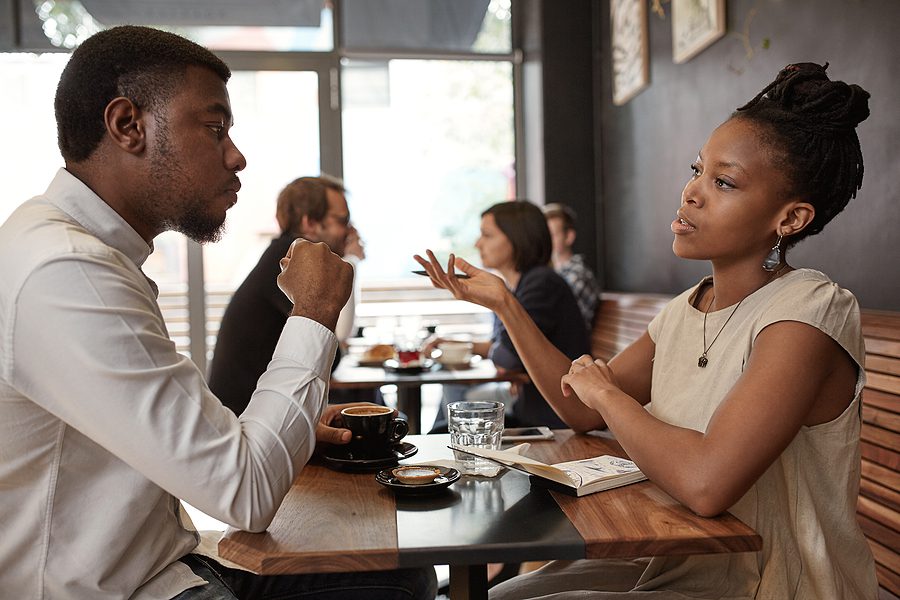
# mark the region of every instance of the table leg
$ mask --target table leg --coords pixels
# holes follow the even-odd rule
[[[417,385],[413,386],[404,386],[400,385],[397,391],[397,408],[406,415],[408,422],[410,434],[416,434],[420,433],[421,425],[421,387]]]
[[[450,565],[450,600],[487,600],[488,596],[487,573],[487,565],[482,564],[480,565]]]

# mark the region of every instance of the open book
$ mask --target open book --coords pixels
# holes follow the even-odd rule
[[[532,482],[574,496],[581,496],[641,481],[647,478],[631,460],[608,455],[548,465],[509,450],[493,450],[479,447],[450,445],[454,450],[475,455],[528,474]]]

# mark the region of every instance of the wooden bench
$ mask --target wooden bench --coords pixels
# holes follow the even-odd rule
[[[863,395],[863,422],[861,436],[862,474],[858,506],[858,518],[875,557],[878,578],[881,589],[880,600],[897,600],[900,595],[900,312],[862,310],[862,324],[866,347],[866,366],[867,382]],[[591,338],[592,352],[595,357],[608,360],[640,336],[652,319],[672,297],[664,295],[628,293],[603,293]]]

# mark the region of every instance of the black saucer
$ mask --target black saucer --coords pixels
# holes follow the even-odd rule
[[[460,472],[453,468],[434,465],[434,467],[441,470],[441,475],[435,478],[434,482],[423,484],[409,484],[400,482],[392,473],[393,467],[383,469],[378,472],[375,477],[377,482],[389,488],[399,495],[427,495],[436,493],[445,489],[460,478]]]
[[[361,472],[371,472],[387,467],[396,466],[400,460],[413,456],[419,450],[416,446],[410,443],[402,441],[392,446],[388,454],[382,457],[371,458],[355,458],[350,450],[345,446],[331,446],[324,451],[322,456],[327,466],[339,470]]]

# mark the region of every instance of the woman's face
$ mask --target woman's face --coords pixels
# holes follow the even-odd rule
[[[480,232],[480,236],[476,242],[475,246],[479,251],[482,264],[485,268],[501,270],[513,268],[515,264],[513,247],[511,241],[499,228],[493,215],[488,213],[482,217]]]
[[[741,119],[730,119],[714,131],[691,166],[692,174],[682,193],[681,204],[671,228],[674,234],[673,251],[678,257],[695,259],[716,260],[723,264],[758,258],[761,262],[775,241],[778,227],[784,216],[783,208],[787,203],[787,175],[772,159],[772,148],[763,141],[755,124]]]

